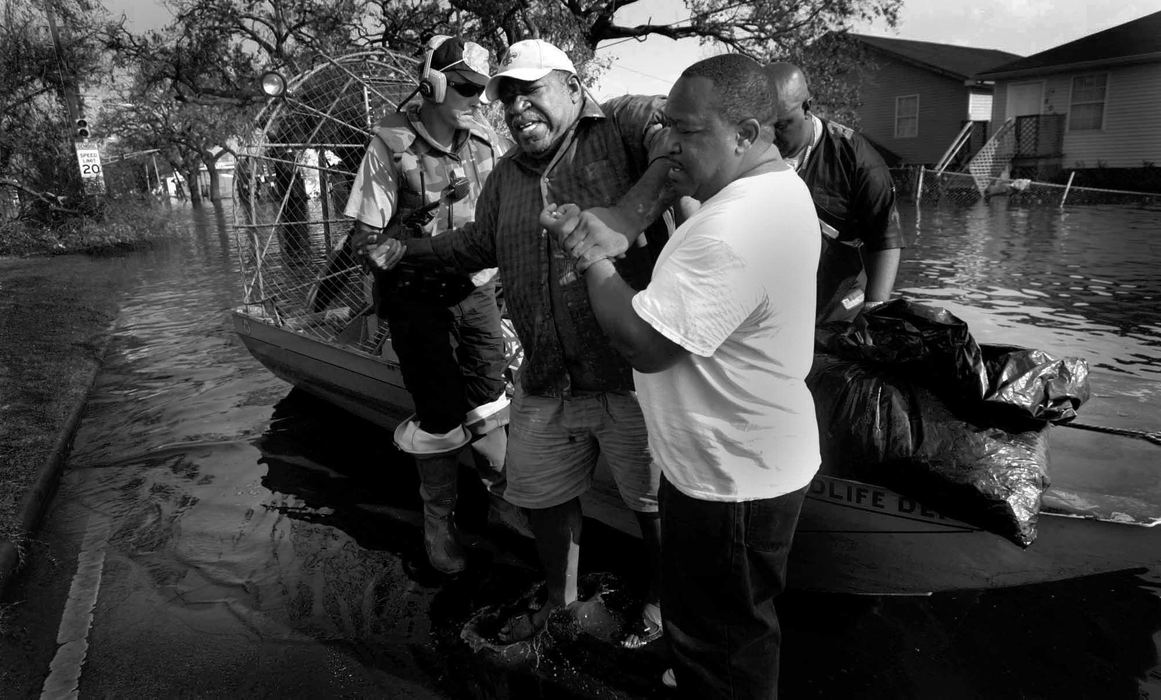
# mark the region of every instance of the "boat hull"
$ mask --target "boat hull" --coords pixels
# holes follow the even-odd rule
[[[789,570],[792,587],[797,579],[813,590],[884,594],[922,594],[941,591],[1018,586],[1153,566],[1161,562],[1161,528],[1042,512],[1038,519],[1038,538],[1027,549],[991,532],[941,514],[902,494],[879,486],[819,474],[810,485],[799,522]]]
[[[808,488],[790,558],[789,586],[796,589],[862,594],[921,595],[942,591],[1018,586],[1117,571],[1155,567],[1161,560],[1161,529],[1155,521],[1124,523],[1057,513],[1040,513],[1038,539],[1026,549],[996,534],[942,514],[889,488],[819,473]],[[319,341],[236,310],[233,323],[244,344],[261,363],[285,381],[340,408],[390,430],[412,412],[412,400],[404,388],[398,365],[388,347],[381,358],[323,341]],[[586,516],[638,537],[636,520],[622,502],[604,464],[598,466],[595,484],[582,501]]]
[[[390,430],[413,412],[414,406],[409,393],[405,390],[397,359],[389,347],[378,357],[285,328],[236,309],[232,314],[235,331],[252,355],[276,376],[310,394],[377,425]]]

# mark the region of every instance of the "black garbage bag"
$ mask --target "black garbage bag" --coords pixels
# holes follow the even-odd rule
[[[1025,548],[1034,541],[1041,498],[1050,481],[1047,474],[1047,423],[1013,420],[1002,426],[989,421],[987,413],[953,411],[951,405],[921,382],[912,381],[908,373],[873,363],[817,354],[808,382],[815,399],[824,472],[886,486],[941,512],[1002,535]]]
[[[892,368],[949,400],[959,408],[977,410],[975,403],[981,401],[1003,418],[1005,413],[1012,418],[1062,422],[1074,419],[1078,408],[1090,397],[1088,364],[1081,358],[1057,359],[1040,350],[998,345],[982,346],[975,341],[965,322],[944,309],[897,299],[863,315],[854,323],[826,324],[816,333],[816,343],[821,351],[847,359],[865,361]]]
[[[1006,346],[981,345],[990,387],[983,398],[985,403],[1024,418],[1060,423],[1074,419],[1080,406],[1090,398],[1088,363],[1078,358],[1057,359],[1040,350]]]
[[[966,323],[944,309],[922,305],[903,299],[896,299],[871,311],[865,312],[853,323],[826,324],[816,332],[816,346],[822,351],[850,360],[861,360],[893,367],[925,381],[934,390],[955,399],[978,400],[983,398],[988,388],[988,379],[981,350],[969,331]]]

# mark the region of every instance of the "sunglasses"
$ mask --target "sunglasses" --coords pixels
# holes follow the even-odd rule
[[[448,86],[462,96],[467,98],[474,97],[480,94],[484,91],[485,87],[469,82],[456,83],[448,81]]]

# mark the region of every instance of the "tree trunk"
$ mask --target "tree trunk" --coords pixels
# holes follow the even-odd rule
[[[201,202],[202,198],[201,190],[199,180],[199,168],[195,166],[189,169],[185,172],[186,182],[189,191],[190,203],[197,204]]]
[[[209,197],[211,201],[218,201],[222,199],[220,191],[220,174],[216,167],[216,160],[207,159],[205,163],[209,180]]]

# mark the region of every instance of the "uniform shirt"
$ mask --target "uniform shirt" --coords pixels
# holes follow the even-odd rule
[[[539,214],[546,204],[574,203],[583,208],[613,206],[646,171],[654,124],[661,124],[662,97],[626,96],[598,105],[586,97],[578,122],[550,161],[533,159],[516,147],[502,159],[486,183],[477,208],[475,222],[432,240],[433,251],[445,265],[465,270],[499,266],[507,307],[525,354],[519,380],[525,393],[546,396],[568,396],[578,392],[630,391],[633,387],[631,366],[612,347],[592,312],[584,280],[576,274],[572,260],[539,224]],[[647,283],[653,257],[646,248],[634,248],[616,264],[623,277],[638,290]],[[650,237],[663,241],[667,231],[660,221],[649,230]]]
[[[859,247],[874,251],[901,248],[904,244],[895,201],[894,183],[888,168],[874,147],[863,137],[848,127],[811,115],[821,136],[807,155],[806,162],[799,164],[798,172],[809,188],[824,234],[828,239],[824,244],[818,275],[817,310],[820,322],[832,318],[841,318],[852,310],[841,311],[842,300],[854,295],[861,299],[861,291],[866,283]]]
[[[690,352],[662,372],[635,375],[639,399],[647,424],[651,451],[667,479],[682,493],[701,500],[733,502],[774,498],[805,487],[820,464],[818,431],[814,402],[805,381],[813,360],[815,270],[821,244],[815,212],[805,186],[790,168],[736,180],[709,199],[674,234],[662,251],[649,286],[631,300],[635,313],[661,334]]]
[[[896,210],[894,183],[889,170],[882,158],[866,139],[848,127],[813,116],[816,130],[821,127],[821,138],[812,146],[806,162],[798,168],[799,175],[808,186],[820,220],[837,230],[837,240],[848,243],[858,242],[869,250],[875,251],[903,247],[903,241]]]
[[[425,204],[439,202],[443,191],[456,177],[467,177],[470,192],[460,201],[439,203],[431,220],[424,228],[424,235],[435,236],[472,221],[484,183],[508,147],[508,141],[497,136],[486,122],[479,120],[468,130],[457,131],[452,149],[445,149],[433,140],[420,119],[420,104],[412,104],[406,110],[388,115],[379,122],[356,175],[344,214],[374,228],[385,228],[402,206],[406,214]],[[472,278],[477,287],[495,277],[496,269],[477,270]]]

